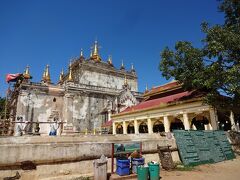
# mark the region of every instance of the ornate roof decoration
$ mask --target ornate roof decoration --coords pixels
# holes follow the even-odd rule
[[[63,68],[61,72],[60,71],[59,79],[59,83],[62,83],[63,81],[64,73]]]
[[[99,54],[99,48],[97,40],[96,42],[95,40],[94,45],[92,55],[90,58],[96,62],[101,62],[101,58]]]
[[[135,73],[135,71],[133,63],[131,65],[131,72],[134,73]]]
[[[47,63],[45,73],[45,82],[47,83],[51,83],[50,72],[49,67],[50,67]]]
[[[86,58],[83,56],[83,49],[81,47],[80,54],[80,61],[82,61]]]
[[[27,65],[25,70],[23,74],[24,78],[26,79],[30,79],[31,78],[29,70],[29,66]]]
[[[125,70],[124,64],[122,59],[122,63],[120,69],[121,70]]]
[[[109,55],[107,62],[109,65],[113,66],[112,61],[112,57],[113,56]]]
[[[72,64],[70,60],[69,68],[69,72],[67,81],[70,82],[74,81],[73,80],[72,73]]]

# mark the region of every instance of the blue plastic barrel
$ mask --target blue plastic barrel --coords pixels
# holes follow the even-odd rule
[[[137,173],[137,166],[144,165],[144,163],[145,159],[143,158],[133,158],[132,161],[132,173]]]
[[[126,159],[128,160],[123,160],[117,159],[117,164],[116,164],[117,166],[116,173],[121,176],[128,175],[130,174],[130,160]]]

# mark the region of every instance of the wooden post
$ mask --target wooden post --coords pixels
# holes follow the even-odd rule
[[[142,142],[140,142],[140,155],[142,155]]]
[[[114,172],[114,143],[112,143],[112,155],[111,160],[112,158],[111,171],[112,175]]]

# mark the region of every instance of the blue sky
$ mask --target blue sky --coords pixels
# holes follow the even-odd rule
[[[27,64],[30,66],[30,72],[33,77],[32,81],[39,82],[46,64],[50,64],[50,68],[51,78],[53,82],[57,82],[62,67],[66,70],[69,61],[71,57],[79,56],[81,47],[83,48],[85,57],[89,57],[91,47],[95,39],[97,38],[101,47],[100,52],[102,59],[106,60],[108,55],[112,55],[114,65],[119,69],[122,59],[125,65],[129,70],[132,62],[135,66],[138,76],[139,90],[143,92],[147,83],[150,88],[167,82],[161,75],[158,67],[160,60],[160,53],[165,46],[174,47],[175,42],[181,40],[186,40],[191,42],[196,46],[201,46],[200,39],[204,36],[201,31],[200,26],[201,22],[206,21],[213,25],[217,23],[223,23],[223,15],[217,11],[218,0],[111,0],[22,0],[0,0],[0,96],[4,96],[7,86],[5,79],[6,73],[14,73],[23,72]]]

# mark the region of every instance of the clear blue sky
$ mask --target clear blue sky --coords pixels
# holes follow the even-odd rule
[[[22,72],[28,63],[30,66],[30,71],[34,82],[40,81],[45,65],[50,63],[50,70],[52,81],[56,82],[63,67],[66,71],[70,58],[74,56],[78,56],[82,47],[84,51],[84,55],[88,57],[90,53],[90,48],[97,36],[101,48],[99,52],[105,61],[110,53],[112,55],[114,65],[119,68],[122,58],[128,69],[133,62],[137,71],[139,82],[139,90],[144,91],[146,83],[150,87],[159,85],[168,82],[161,75],[158,69],[160,58],[160,51],[166,46],[173,47],[176,41],[181,40],[191,41],[195,46],[201,46],[200,40],[203,36],[200,27],[201,21],[208,21],[210,24],[223,23],[223,15],[217,11],[218,0],[37,0],[0,0],[0,96],[4,96],[7,85],[5,81],[5,75],[8,73],[15,73]]]

